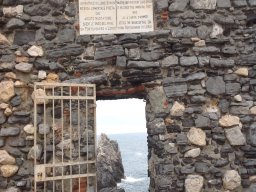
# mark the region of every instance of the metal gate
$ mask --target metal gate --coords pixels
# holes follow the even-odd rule
[[[95,85],[55,83],[35,83],[34,88],[34,127],[36,128],[34,134],[34,162],[35,166],[34,187],[35,192],[97,192],[96,169],[96,95]]]

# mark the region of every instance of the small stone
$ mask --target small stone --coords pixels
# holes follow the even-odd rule
[[[205,9],[212,10],[216,8],[216,0],[190,0],[190,5],[191,5],[193,9]]]
[[[30,150],[28,154],[28,159],[33,160],[34,160],[35,157],[38,161],[41,157],[43,149],[41,145],[35,145],[37,146],[33,146]],[[36,158],[35,156],[36,153]]]
[[[238,102],[241,102],[242,100],[242,96],[240,95],[236,95],[235,97],[234,95],[234,100]]]
[[[10,43],[8,39],[2,34],[0,32],[0,46],[1,44],[6,45],[10,45]]]
[[[210,93],[214,95],[219,95],[225,93],[226,90],[225,83],[223,80],[223,77],[217,76],[216,77],[212,77],[208,78],[208,80],[206,82],[206,90]]]
[[[212,38],[216,38],[220,35],[222,35],[224,31],[222,27],[220,25],[216,24],[214,24],[213,27],[212,32],[210,36]]]
[[[248,68],[240,68],[238,69],[234,72],[234,73],[241,76],[248,77],[249,73]]]
[[[8,102],[15,94],[14,87],[14,83],[11,81],[2,81],[0,84],[0,100],[4,102]]]
[[[229,190],[233,190],[240,186],[241,184],[241,178],[239,174],[236,170],[229,170],[225,172],[222,181],[223,179],[223,185],[225,189]]]
[[[9,17],[21,16],[23,13],[23,5],[19,5],[15,7],[5,7],[3,8],[3,12],[4,16]]]
[[[200,146],[205,146],[206,144],[206,134],[203,130],[198,128],[192,127],[188,133],[187,135],[188,139],[192,144]]]
[[[4,112],[5,116],[9,117],[12,113],[12,111],[9,107],[5,109]]]
[[[47,124],[39,124],[39,130],[38,128],[39,134],[44,135],[45,134],[49,134],[50,132],[50,126]]]
[[[42,80],[45,79],[46,79],[47,75],[48,74],[44,71],[40,70],[38,73],[38,79]]]
[[[175,101],[171,109],[171,116],[178,116],[176,117],[181,116],[183,116],[185,110],[185,106],[184,105],[179,103],[176,101]]]
[[[9,164],[7,165],[14,164],[15,164],[15,158],[10,155],[4,150],[0,150],[0,164],[2,165],[6,165]]]
[[[252,106],[254,107],[250,108],[250,114],[256,115],[256,106]]]
[[[185,0],[179,1],[181,0],[176,0],[169,6],[169,10],[170,12],[177,11],[184,11],[189,2],[189,0]]]
[[[27,125],[22,129],[28,134],[34,134],[35,130],[35,126],[34,128],[33,124],[29,124]]]
[[[202,188],[203,188],[204,178],[202,176],[198,175],[188,175],[185,181],[185,191],[188,192],[201,192]]]
[[[53,73],[49,73],[47,76],[47,79],[46,79],[48,83],[55,83],[59,81],[59,76],[57,74]]]
[[[205,40],[201,40],[197,42],[196,41],[194,45],[197,47],[202,47],[206,46]]]
[[[238,127],[231,128],[229,129],[225,129],[225,133],[227,138],[229,141],[231,145],[236,146],[244,145],[246,144],[246,140],[245,137],[241,131],[240,127],[236,126]]]
[[[1,103],[0,105],[0,109],[5,109],[9,107],[10,106],[6,103]]]
[[[12,176],[16,174],[19,168],[17,165],[4,165],[0,167],[1,172],[3,177],[7,178]]]
[[[240,118],[236,116],[230,115],[225,115],[224,117],[223,115],[219,121],[220,126],[227,128],[225,127],[231,127],[235,125],[239,125],[241,124],[240,122]]]
[[[9,29],[9,30],[23,27],[25,25],[24,21],[20,20],[22,19],[13,18],[11,19],[10,19],[6,25],[6,28]]]
[[[33,45],[33,46],[28,49],[27,51],[29,55],[33,57],[36,57],[41,56],[39,57],[43,56],[44,53],[42,47]]]
[[[33,65],[28,63],[20,63],[16,65],[15,64],[15,69],[22,72],[27,73],[31,72],[33,67]]]
[[[184,157],[188,157],[195,158],[199,156],[201,152],[201,149],[199,148],[194,148],[196,149],[192,149],[188,151],[184,154]]]
[[[19,88],[24,87],[26,87],[26,83],[21,81],[15,81],[14,86],[15,87]]]
[[[20,189],[13,187],[11,187],[9,188],[4,192],[21,192]]]
[[[46,94],[45,91],[42,89],[39,89],[35,90],[32,94],[32,98],[36,104],[45,104],[43,103],[48,104],[49,100],[43,98],[47,95]],[[38,97],[42,97],[42,98],[37,99],[39,98],[37,98],[35,102],[35,96]]]
[[[0,136],[3,137],[15,136],[19,135],[20,131],[20,128],[16,127],[10,127],[6,128],[1,128],[0,132]]]
[[[179,61],[178,57],[174,55],[170,55],[172,56],[169,56],[163,59],[162,61],[162,65],[160,66],[164,67],[168,67],[178,65]]]
[[[183,66],[188,66],[197,65],[198,64],[198,60],[196,56],[188,56],[186,57],[184,56],[180,58],[180,64]]]
[[[15,80],[17,78],[15,73],[11,72],[6,72],[8,73],[5,73],[4,77],[8,79],[14,79]]]

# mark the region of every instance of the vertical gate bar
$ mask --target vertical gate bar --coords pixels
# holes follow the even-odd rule
[[[81,137],[80,122],[80,113],[79,115],[80,107],[80,101],[78,98],[78,115],[79,113],[78,118],[78,147],[79,161],[81,161],[80,148],[81,141]],[[79,176],[78,182],[79,188],[79,192],[80,192],[81,188],[80,190],[80,184],[81,180]],[[78,87],[78,96],[80,96],[80,87]],[[80,168],[80,164],[79,166],[79,175],[81,171]]]
[[[34,134],[34,147],[38,146],[37,145],[37,130],[36,132],[37,128],[36,130],[37,124],[37,98],[35,93],[34,98],[34,131],[35,129]],[[34,179],[34,191],[36,192],[37,190],[37,183],[35,177],[37,177],[35,170],[35,166],[37,165],[36,155],[36,151],[34,148],[34,176],[35,174]],[[36,84],[34,84],[34,93],[36,92],[37,88]]]
[[[94,114],[93,120],[94,118],[94,129],[93,127],[94,131],[94,150],[95,152],[94,159],[96,162],[97,152],[97,131],[96,116],[96,87],[94,84],[93,89],[93,98],[94,98],[93,100],[94,104],[93,102],[94,107],[93,114],[94,112],[93,116]],[[95,174],[95,182],[94,180],[95,184],[94,182],[95,188],[95,192],[97,192],[97,177]],[[96,163],[95,165],[95,171],[97,175],[96,168]]]
[[[62,149],[62,156],[61,160],[62,158],[62,164],[64,160],[63,155],[64,151],[63,150],[63,134],[64,128],[63,130],[64,124],[64,120],[63,107],[64,109],[63,104],[63,99],[61,99],[61,140],[62,144],[61,149],[62,147],[61,151]],[[64,192],[64,182],[65,181],[61,180],[62,186],[62,192]],[[61,96],[63,96],[63,86],[61,86]],[[64,173],[63,167],[62,165],[62,178],[63,176],[63,171]]]
[[[55,129],[57,128],[55,124],[55,100],[54,95],[55,97],[55,91],[53,86],[52,91],[53,100],[52,103],[52,118],[53,122],[51,123],[53,123],[52,128],[53,139],[52,144],[53,142],[52,146],[53,144],[53,165],[56,165],[55,164]],[[55,192],[55,180],[53,180],[53,192]],[[55,166],[52,167],[54,168],[52,169],[53,173],[53,177],[55,177]]]
[[[72,101],[70,98],[69,105],[69,124],[70,140],[71,140],[70,143],[70,160],[72,163],[72,121],[71,123],[72,119],[72,112],[71,114],[72,110]],[[70,179],[70,192],[74,191],[72,189],[72,179]],[[71,87],[69,87],[69,95],[72,96]],[[72,175],[72,166],[70,166],[70,175]]]
[[[44,121],[43,123],[44,127],[43,125],[44,137],[43,135],[44,139],[44,164],[46,164],[46,128],[45,130],[46,124],[46,101],[44,98]],[[46,180],[45,182],[44,180],[44,192],[46,192],[47,184]],[[44,92],[46,95],[46,90],[44,85]]]
[[[89,173],[89,168],[88,163],[89,157],[88,159],[89,155],[88,144],[89,144],[88,139],[89,139],[88,134],[89,130],[88,123],[88,101],[86,98],[86,131],[87,129],[86,134],[86,141],[87,139],[86,146],[87,162],[86,166],[87,164],[87,173]],[[87,176],[87,191],[89,188],[89,179]],[[86,97],[88,94],[88,90],[86,85]]]

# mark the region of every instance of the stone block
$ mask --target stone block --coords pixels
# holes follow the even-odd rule
[[[190,5],[191,5],[193,9],[201,9],[214,10],[216,7],[216,0],[190,0]]]

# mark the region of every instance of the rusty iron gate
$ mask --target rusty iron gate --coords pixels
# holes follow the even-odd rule
[[[96,91],[95,85],[87,84],[43,83],[35,83],[34,88],[34,125],[36,129],[34,133],[34,165],[35,163],[34,188],[35,192],[97,192],[96,169]]]

